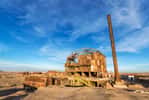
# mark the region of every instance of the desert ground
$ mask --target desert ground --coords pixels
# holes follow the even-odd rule
[[[124,89],[119,89],[115,88],[111,89],[99,88],[81,87],[66,87],[54,86],[50,87],[40,88],[34,91],[26,91],[23,89],[23,85],[22,85],[24,80],[24,76],[20,74],[12,73],[0,73],[0,100],[149,100],[149,88],[138,85],[130,85],[128,88]]]
[[[23,100],[100,100],[98,99],[103,100],[149,100],[149,94],[145,94],[144,92],[144,94],[136,93],[132,90],[115,89],[109,90],[101,88],[89,88],[85,87],[79,88],[66,87],[64,88],[41,88],[37,91],[35,93],[28,95],[30,96],[25,97],[25,99]]]
[[[134,89],[110,89],[98,88],[80,87],[75,88],[71,87],[48,87],[46,88],[40,88],[37,90],[33,92],[27,92],[25,91],[21,88],[12,88],[8,90],[9,89],[4,90],[0,90],[0,99],[5,100],[100,100],[98,99],[103,100],[149,100],[149,90],[139,89],[137,91]]]

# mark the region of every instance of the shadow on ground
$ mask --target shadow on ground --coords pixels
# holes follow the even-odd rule
[[[12,88],[10,89],[0,90],[0,96],[5,96],[18,92],[18,91],[22,91],[24,89],[22,88]]]
[[[146,88],[149,88],[149,80],[139,79],[138,78],[135,82],[138,84],[140,84]]]
[[[26,94],[22,95],[16,96],[10,96],[2,100],[20,100],[28,95]]]
[[[4,97],[3,100],[22,100],[22,98],[26,97],[29,93],[33,92],[36,90],[31,90],[25,91],[24,88],[8,88],[10,89],[6,89],[0,90],[0,97]],[[20,93],[19,94],[19,92],[20,92]],[[21,94],[21,92],[22,92],[22,93]]]
[[[143,79],[135,78],[135,80],[128,80],[128,76],[124,75],[121,75],[121,79],[125,81],[129,84],[133,85],[137,84],[141,85],[145,88],[149,88],[149,79]]]

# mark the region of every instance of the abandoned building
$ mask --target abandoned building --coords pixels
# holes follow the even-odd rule
[[[67,72],[69,76],[73,75],[80,76],[89,77],[93,77],[102,78],[106,77],[107,70],[106,69],[106,58],[102,53],[97,50],[93,49],[83,49],[76,51],[72,53],[68,58],[67,56],[67,60],[65,64],[65,72]]]
[[[47,73],[40,75],[42,74],[33,74],[27,77],[26,78],[25,86],[29,86],[28,85],[36,87],[43,87],[55,85],[66,86],[95,86],[97,87],[101,85],[108,80],[106,79],[108,74],[107,75],[106,64],[106,58],[102,53],[97,50],[93,49],[81,49],[74,52],[69,56],[67,58],[65,65],[65,72],[49,71]]]

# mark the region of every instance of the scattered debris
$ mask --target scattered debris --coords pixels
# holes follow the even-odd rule
[[[138,93],[145,94],[149,94],[149,91],[141,90],[135,90],[134,93]]]

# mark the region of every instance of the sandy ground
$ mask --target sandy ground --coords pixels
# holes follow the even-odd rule
[[[21,74],[12,73],[6,72],[0,72],[0,88],[8,87],[12,87],[20,85],[22,85],[22,84],[24,81],[24,76]]]
[[[25,91],[21,85],[20,87],[2,88],[0,88],[0,100],[149,100],[149,88],[139,89],[129,88],[125,89],[110,89],[98,88],[80,87],[53,87],[39,88],[38,90],[34,91]]]
[[[41,88],[36,91],[35,92],[30,94],[22,100],[149,100],[149,96],[148,92],[146,93],[135,93],[134,90],[126,89],[114,89],[108,90],[110,89],[96,88],[89,88],[85,87],[79,88],[68,87],[62,88],[55,87],[53,88]]]

